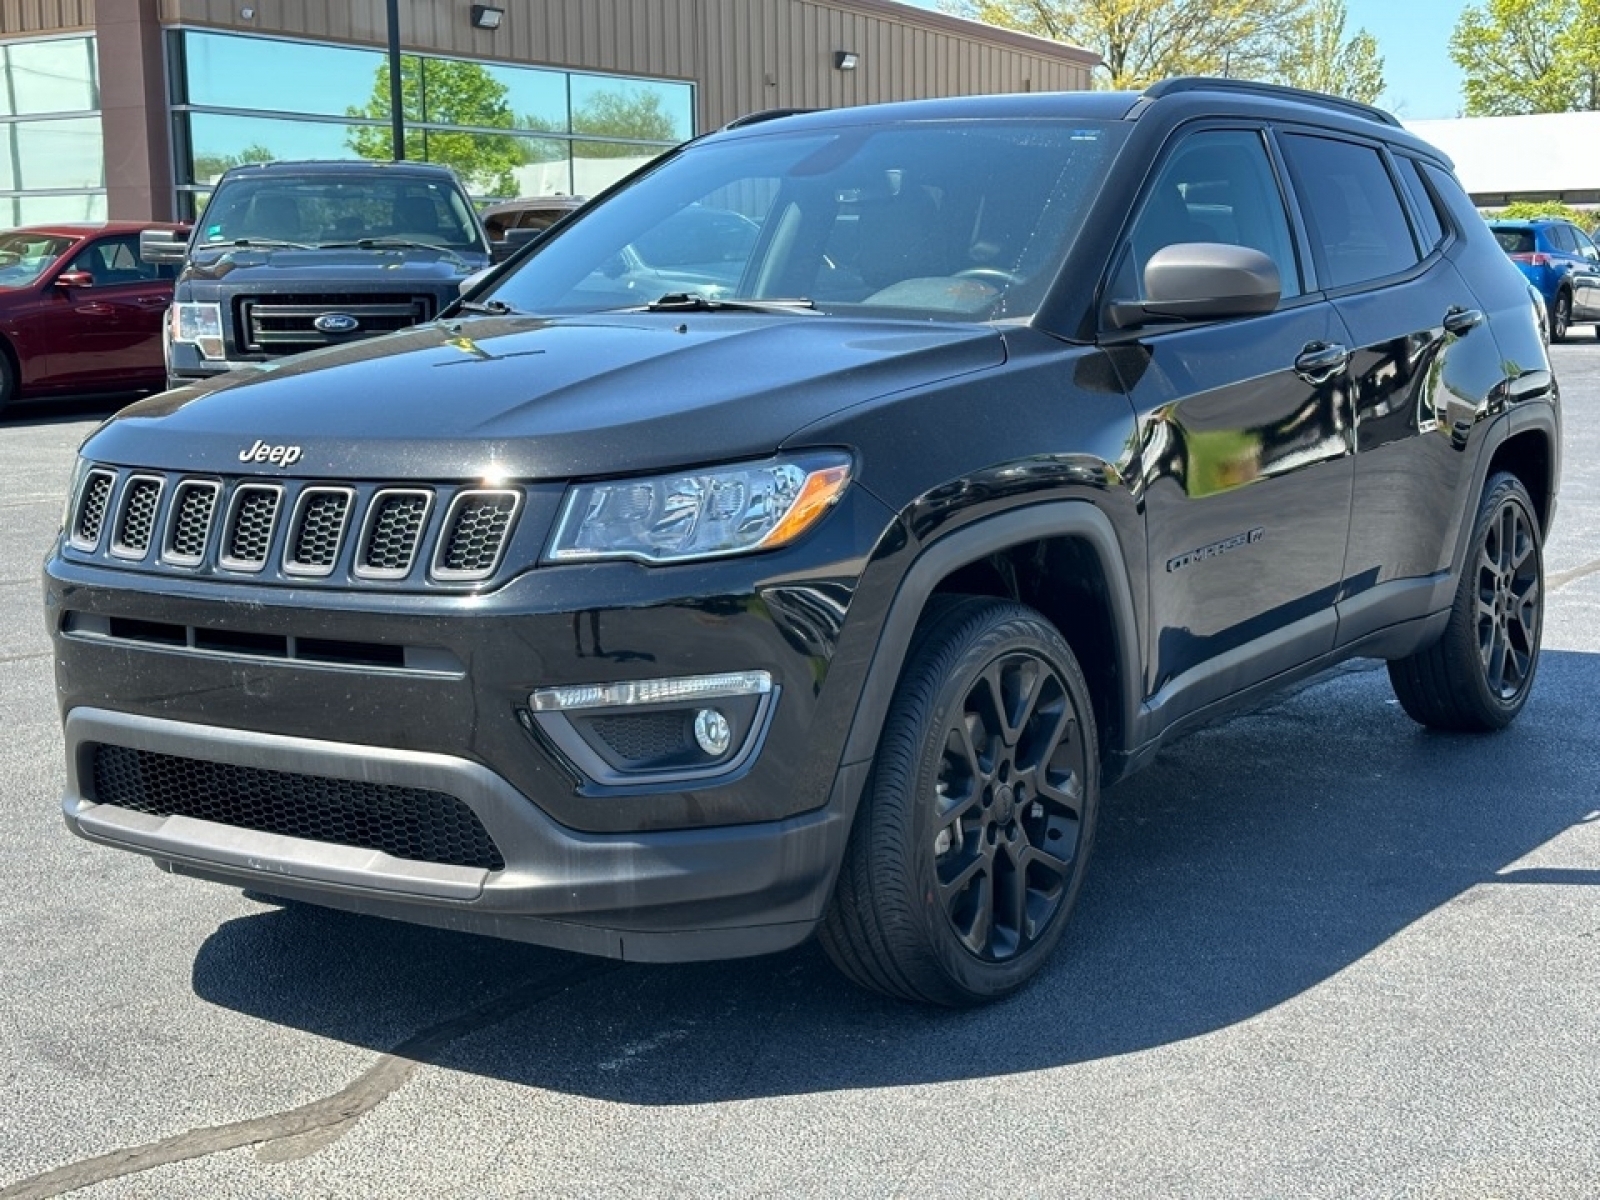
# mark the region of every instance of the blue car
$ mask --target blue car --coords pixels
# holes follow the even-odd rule
[[[1495,219],[1488,223],[1501,247],[1543,297],[1549,313],[1549,332],[1552,341],[1564,341],[1572,323],[1600,322],[1600,251],[1590,237],[1571,223],[1560,219],[1541,218],[1526,220]],[[1596,325],[1596,336],[1600,338],[1600,325]]]

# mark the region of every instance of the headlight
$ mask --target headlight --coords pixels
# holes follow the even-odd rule
[[[64,535],[69,527],[76,499],[90,465],[89,461],[80,454],[77,457],[68,482],[60,526],[60,530]]]
[[[793,540],[816,523],[841,496],[850,479],[850,459],[842,453],[824,453],[658,476],[580,485],[569,490],[547,558],[553,561],[624,559],[661,563],[726,556],[777,547]]]
[[[217,360],[225,359],[222,324],[221,305],[214,303],[175,302],[169,310],[168,327],[170,339],[173,344],[191,344],[196,346],[203,358]]]

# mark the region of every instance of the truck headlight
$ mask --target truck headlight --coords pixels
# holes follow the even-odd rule
[[[629,559],[650,563],[669,563],[726,556],[777,547],[794,540],[817,522],[842,495],[852,473],[849,457],[835,451],[655,476],[577,485],[569,490],[546,558],[559,562]]]
[[[191,344],[196,346],[203,358],[211,360],[225,359],[221,306],[215,303],[174,302],[169,310],[168,329],[170,340],[173,344]]]

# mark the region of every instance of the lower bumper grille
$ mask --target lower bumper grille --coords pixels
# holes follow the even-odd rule
[[[94,800],[154,816],[180,815],[239,828],[379,851],[406,860],[499,870],[506,866],[502,855],[472,809],[455,797],[437,791],[238,766],[109,745],[97,745],[93,753]]]

